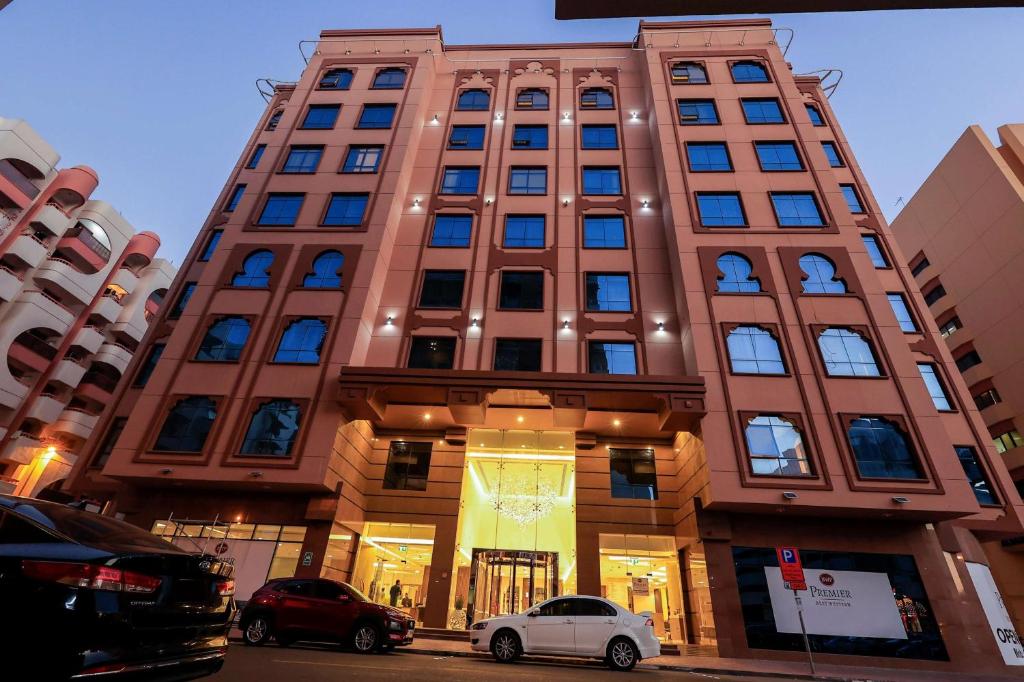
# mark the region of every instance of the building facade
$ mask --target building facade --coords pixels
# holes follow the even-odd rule
[[[913,274],[962,379],[1018,492],[1024,492],[1024,394],[1024,349],[1019,341],[1024,335],[1024,299],[1015,283],[1024,273],[1024,135],[1024,124],[1000,126],[998,148],[978,126],[971,126],[961,136],[893,222],[892,229],[909,262]],[[1024,624],[1024,537],[1014,537],[984,544],[1004,598],[1019,631]]]
[[[24,121],[0,118],[0,350],[5,362],[0,363],[0,491],[32,496],[49,486],[59,486],[70,471],[128,365],[176,272],[168,262],[154,257],[160,243],[155,233],[137,233],[111,205],[90,199],[100,179],[88,166],[58,169],[59,155]]]
[[[871,655],[895,665],[938,669],[1002,668],[968,569],[988,564],[979,541],[1020,532],[1021,501],[963,389],[948,378],[953,365],[816,78],[794,76],[767,20],[642,24],[635,41],[553,45],[445,45],[440,29],[323,31],[298,81],[267,89],[268,105],[172,288],[145,350],[128,370],[145,376],[121,387],[69,488],[181,545],[235,558],[241,600],[269,577],[297,574],[348,580],[371,599],[386,601],[399,580],[398,603],[426,627],[459,627],[563,593],[603,594],[635,611],[651,611],[660,638],[705,647],[726,656],[800,658],[802,642],[774,548],[796,545],[819,592],[833,584],[837,612],[861,616],[825,618],[810,639],[825,661],[861,661]],[[842,629],[868,612],[884,629]],[[869,600],[842,600],[855,583],[872,593]],[[904,311],[917,325],[913,333],[900,328]],[[890,291],[905,304],[894,314]]]

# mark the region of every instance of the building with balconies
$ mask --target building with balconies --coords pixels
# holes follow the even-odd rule
[[[489,616],[526,611],[542,599],[568,593],[601,595],[651,617],[662,641],[728,657],[804,658],[794,598],[782,579],[775,547],[799,547],[814,599],[804,599],[816,661],[948,671],[1005,672],[1001,646],[978,595],[991,596],[983,543],[1021,533],[1022,502],[964,387],[817,77],[794,74],[769,20],[643,23],[622,42],[527,45],[449,45],[435,28],[323,31],[298,81],[264,89],[269,102],[147,334],[69,479],[68,489],[186,548],[209,547],[236,563],[236,598],[244,600],[270,577],[345,579],[376,602],[400,579],[403,609],[424,627],[462,629]]]
[[[57,486],[69,472],[101,411],[106,407],[174,276],[174,267],[155,256],[160,241],[153,233],[138,232],[109,204],[91,199],[99,181],[95,171],[83,166],[59,170],[59,155],[24,121],[0,118],[0,358],[0,491],[33,496],[48,486]]]

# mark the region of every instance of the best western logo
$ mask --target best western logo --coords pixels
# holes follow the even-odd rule
[[[823,585],[827,587],[834,585],[835,579],[831,574],[825,573],[821,573],[819,576],[819,582]]]

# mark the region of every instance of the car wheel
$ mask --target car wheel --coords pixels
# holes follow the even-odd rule
[[[257,646],[261,646],[269,640],[272,634],[270,622],[266,616],[260,615],[256,615],[246,621],[242,626],[242,634],[244,643],[248,645]]]
[[[512,630],[501,630],[492,637],[490,648],[495,660],[501,663],[511,663],[518,659],[522,652],[521,645],[519,638]]]
[[[631,671],[639,659],[639,652],[636,646],[629,639],[623,638],[619,638],[612,641],[609,645],[607,655],[607,661],[610,668],[619,671]]]
[[[357,625],[352,637],[352,646],[355,651],[362,654],[369,654],[374,652],[380,645],[380,637],[378,628],[370,623],[362,623]]]

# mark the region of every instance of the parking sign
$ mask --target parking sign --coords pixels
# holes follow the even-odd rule
[[[798,549],[794,547],[777,547],[776,550],[782,577],[786,584],[787,589],[798,590],[806,590],[807,586]]]

